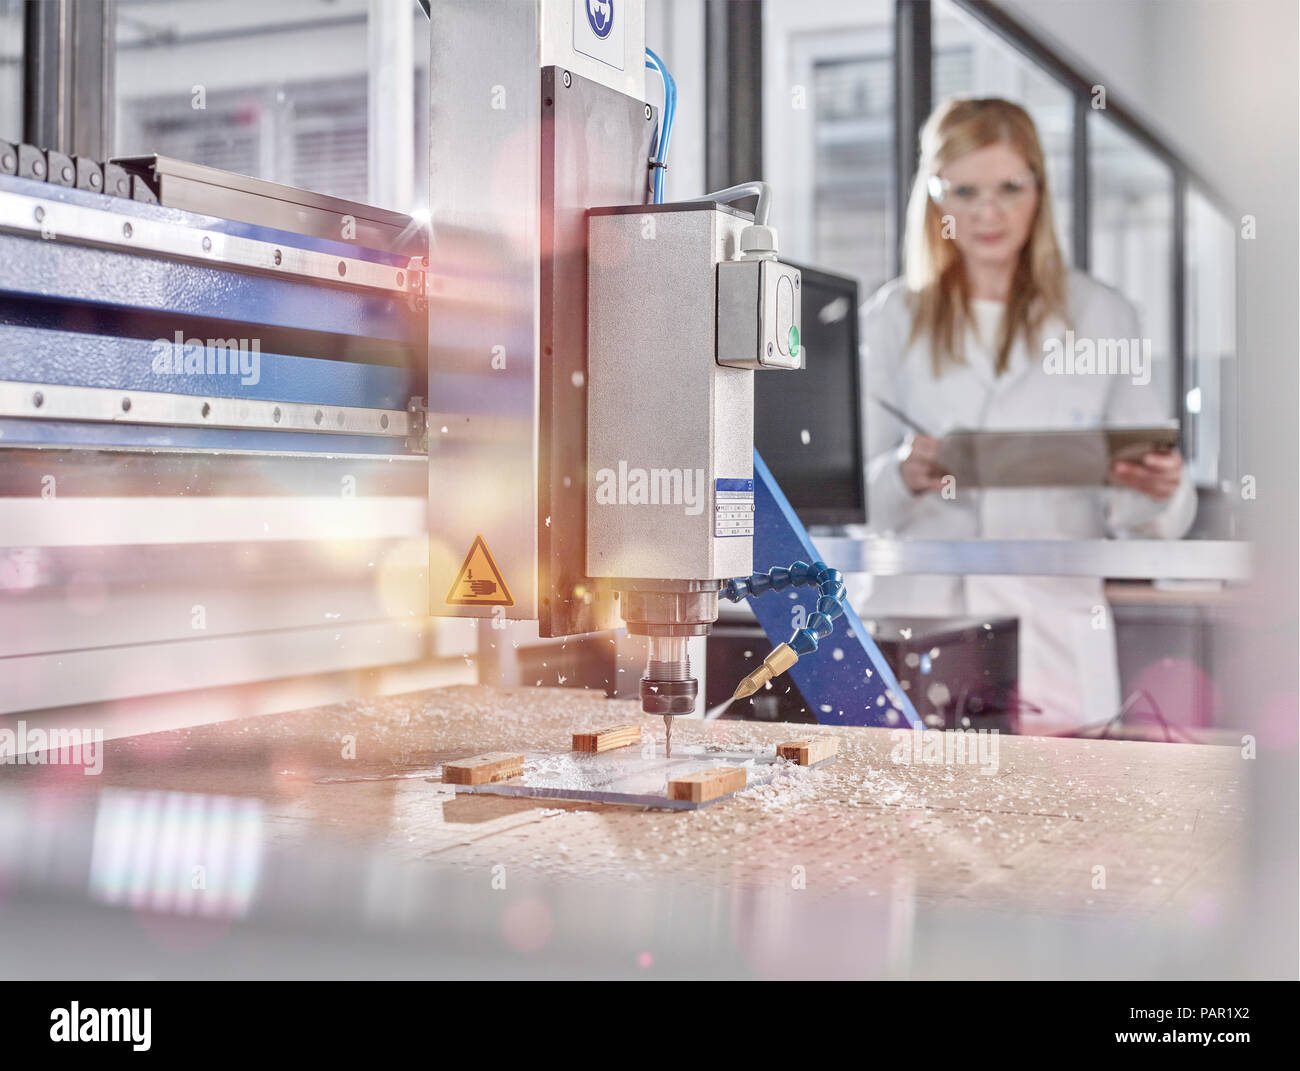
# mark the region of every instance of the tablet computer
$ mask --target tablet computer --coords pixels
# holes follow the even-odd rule
[[[996,431],[953,430],[942,441],[939,466],[956,478],[958,486],[991,488],[1100,486],[1107,483],[1111,464],[1118,460],[1140,460],[1147,452],[1175,450],[1179,440],[1179,424],[1175,419],[1164,423],[1141,426],[1088,429],[1035,429]]]

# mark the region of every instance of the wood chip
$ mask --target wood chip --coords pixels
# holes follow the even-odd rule
[[[443,764],[443,784],[475,785],[501,781],[522,774],[524,756],[520,754],[495,752]]]
[[[629,724],[621,724],[587,732],[573,734],[573,750],[585,752],[602,752],[635,744],[641,742],[642,730],[639,725]]]
[[[778,744],[776,749],[778,756],[805,766],[820,762],[837,754],[839,739],[833,736],[820,735],[813,737]]]
[[[745,788],[747,784],[747,773],[745,768],[719,766],[668,781],[668,799],[698,802],[714,799]]]

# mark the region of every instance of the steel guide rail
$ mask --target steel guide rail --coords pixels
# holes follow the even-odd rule
[[[0,231],[41,239],[82,244],[265,273],[407,296],[414,303],[426,295],[426,271],[420,258],[412,258],[405,268],[208,230],[0,190]]]
[[[123,389],[79,387],[0,380],[0,417],[11,417],[157,425],[295,431],[402,438],[420,436],[424,430],[424,418],[421,412],[306,403],[178,394]]]

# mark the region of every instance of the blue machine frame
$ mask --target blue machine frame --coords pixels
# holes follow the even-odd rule
[[[0,232],[0,380],[276,401],[405,410],[410,399],[424,396],[425,316],[411,309],[403,298],[106,248],[46,241]],[[340,453],[405,453],[401,439],[270,431],[103,424],[0,418],[0,437],[12,443]],[[407,256],[9,176],[0,176],[0,191],[390,265],[405,266]],[[260,381],[244,385],[234,376],[158,374],[153,371],[154,339],[180,331],[186,336],[246,335],[260,326],[280,340],[300,333],[296,353],[260,352]],[[316,343],[324,343],[347,359],[314,355]]]
[[[813,654],[803,657],[788,671],[819,722],[844,725],[924,727],[911,702],[853,608],[845,604],[844,622]],[[820,559],[813,542],[760,455],[754,451],[755,495],[754,564],[759,572],[776,565],[787,566],[798,560],[813,562]],[[773,646],[788,641],[792,629],[793,607],[802,606],[805,615],[811,614],[817,601],[817,588],[792,588],[747,599]]]

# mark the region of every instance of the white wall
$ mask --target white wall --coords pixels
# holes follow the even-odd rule
[[[1000,6],[1052,44],[1163,137],[1232,201],[1244,204],[1261,196],[1282,197],[1295,212],[1297,72],[1297,6],[1293,0],[1001,0]]]

